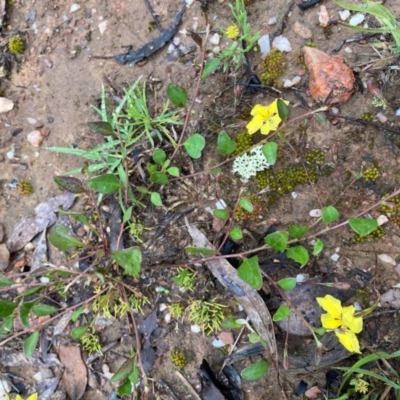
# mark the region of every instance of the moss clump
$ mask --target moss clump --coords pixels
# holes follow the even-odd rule
[[[383,237],[385,233],[385,229],[381,226],[378,226],[375,230],[367,235],[363,236],[362,237],[358,235],[354,237],[353,242],[356,243],[365,243],[363,242],[378,240]]]
[[[22,38],[18,36],[14,36],[16,37],[11,37],[9,40],[8,47],[11,53],[18,54],[22,54],[25,50],[25,44]]]
[[[361,114],[361,118],[366,121],[368,122],[372,122],[373,121],[375,116],[374,115],[373,113],[369,112],[365,112]]]
[[[34,190],[32,185],[29,181],[25,180],[20,180],[18,183],[17,188],[19,193],[24,196],[28,196],[32,194],[33,194]]]
[[[264,85],[265,84],[272,86],[276,86],[278,83],[278,78],[282,76],[286,71],[286,62],[285,57],[283,52],[277,49],[274,49],[262,60],[260,69],[261,81]]]
[[[388,204],[382,203],[380,206],[380,210],[389,214],[393,215],[400,211],[400,196],[395,196],[388,201]],[[384,198],[388,196],[387,194]]]
[[[175,348],[171,353],[171,360],[178,368],[182,368],[186,366],[187,364],[187,359],[184,353]]]
[[[248,196],[248,197],[251,202],[253,206],[253,211],[250,212],[241,207],[237,208],[234,214],[234,220],[237,221],[243,221],[254,220],[260,213],[265,206],[265,201],[261,200],[257,195],[253,193]]]
[[[306,155],[305,160],[308,164],[314,165],[318,164],[322,164],[324,161],[325,156],[323,151],[321,150],[315,149],[311,149],[309,150],[308,150]]]
[[[375,167],[371,167],[363,171],[363,177],[365,181],[370,182],[374,182],[380,175],[379,169]]]
[[[303,47],[300,51],[300,52],[296,58],[296,62],[304,69],[306,69],[306,66],[304,60]],[[309,42],[304,45],[307,47],[317,48],[317,45],[313,42]]]
[[[251,148],[253,146],[253,142],[252,137],[247,131],[246,131],[239,133],[236,137],[236,148],[233,154],[233,156],[237,155],[246,150]]]

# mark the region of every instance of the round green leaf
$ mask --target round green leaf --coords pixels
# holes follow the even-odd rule
[[[78,339],[82,338],[87,331],[88,330],[88,326],[84,325],[82,326],[77,327],[73,329],[72,329],[71,333],[71,337],[74,339]]]
[[[153,154],[153,158],[154,162],[160,165],[162,165],[166,159],[166,154],[163,149],[158,148],[154,150]]]
[[[364,218],[350,218],[349,220],[349,224],[352,229],[358,234],[362,237],[367,235],[372,232],[376,230],[378,226],[378,222],[374,219]]]
[[[168,97],[174,105],[178,106],[179,107],[186,107],[187,103],[187,100],[188,96],[186,90],[180,86],[175,84],[169,84],[167,87],[167,93]]]
[[[232,229],[230,233],[230,238],[231,236],[232,240],[237,241],[241,240],[243,238],[243,234],[242,230],[238,227],[236,227]]]
[[[328,206],[322,209],[322,221],[328,224],[338,220],[339,218],[339,212],[332,206]]]
[[[23,345],[25,357],[31,357],[35,349],[38,342],[40,330],[37,330],[25,340]]]
[[[52,231],[49,235],[49,239],[52,244],[57,248],[62,251],[67,250],[71,248],[78,247],[82,247],[83,243],[75,237],[70,236],[68,228],[62,225],[56,225]]]
[[[296,262],[301,264],[301,268],[305,266],[309,260],[309,255],[307,250],[304,246],[298,245],[299,246],[290,247],[287,251],[286,253],[288,258],[292,259]]]
[[[285,305],[281,305],[278,309],[273,316],[273,321],[276,322],[280,321],[289,317],[291,313],[289,306]]]
[[[293,224],[295,225],[291,225],[288,230],[290,235],[293,239],[299,239],[306,234],[309,230],[310,229],[306,226],[301,226],[297,224]]]
[[[100,176],[92,178],[87,181],[87,184],[93,191],[104,194],[110,194],[115,192],[119,190],[121,186],[120,182],[116,176],[112,174],[105,174]]]
[[[219,209],[215,209],[217,210],[213,210],[213,215],[217,218],[218,218],[222,220],[227,220],[229,216],[229,213],[225,210]]]
[[[251,381],[258,380],[262,378],[266,373],[267,372],[269,367],[269,363],[267,361],[263,360],[259,360],[259,361],[242,370],[241,375],[243,379]]]
[[[217,143],[217,147],[220,152],[225,155],[228,155],[232,153],[236,148],[236,142],[232,140],[229,136],[225,131],[221,131],[218,136]]]
[[[288,239],[288,233],[283,231],[277,231],[279,232],[274,232],[268,235],[264,238],[266,244],[268,245],[275,250],[282,252],[286,250]]]
[[[278,281],[277,284],[284,290],[293,290],[296,285],[296,278],[292,277],[286,277],[288,278],[284,278]]]
[[[240,199],[239,204],[242,208],[249,212],[252,212],[254,208],[252,203],[251,202],[248,198],[245,197]]]
[[[160,194],[156,192],[152,192],[150,198],[151,202],[156,206],[162,206],[162,202]]]
[[[189,156],[194,159],[197,159],[201,157],[201,153],[205,146],[205,141],[204,137],[197,133],[195,133],[184,142],[183,144]]]
[[[318,255],[322,251],[324,247],[324,243],[320,239],[316,239],[313,246],[313,253],[311,253],[315,256]]]
[[[245,259],[238,269],[237,271],[240,278],[247,283],[253,288],[257,290],[261,289],[263,281],[259,265],[257,256],[254,256],[248,259]]]
[[[210,75],[218,68],[220,61],[218,58],[211,58],[213,59],[208,59],[205,63],[205,64],[202,75],[202,79],[205,79]]]
[[[278,147],[277,143],[273,142],[269,142],[265,144],[264,144],[262,148],[262,151],[267,160],[267,161],[270,165],[274,165],[276,163],[277,151]]]

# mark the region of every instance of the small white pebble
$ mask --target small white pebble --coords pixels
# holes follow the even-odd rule
[[[390,256],[386,254],[379,254],[378,257],[379,260],[384,263],[396,266],[396,263],[394,259]]]
[[[381,226],[388,222],[389,220],[387,216],[385,215],[380,215],[377,219],[378,225]]]
[[[277,17],[275,16],[273,17],[272,17],[267,21],[268,25],[273,25],[277,23]]]
[[[102,36],[106,30],[108,22],[109,21],[105,20],[101,22],[98,25],[99,31]]]
[[[200,326],[196,325],[192,325],[191,327],[191,331],[194,333],[200,333],[201,331],[201,330]]]
[[[237,306],[239,311],[243,311],[243,307],[239,304]]]
[[[292,192],[291,195],[293,199],[296,199],[298,196],[297,192]]]
[[[335,250],[336,253],[339,253],[340,251],[340,247],[336,247]]]
[[[346,47],[344,50],[344,52],[348,53],[348,54],[352,53],[352,49],[350,47]]]
[[[37,120],[33,118],[28,117],[27,119],[28,123],[33,125],[37,123]]]
[[[299,76],[295,76],[292,80],[286,79],[284,82],[284,87],[291,87],[297,84],[301,81],[301,77]]]
[[[292,51],[292,47],[288,39],[285,37],[281,35],[276,37],[275,37],[274,41],[273,39],[272,47],[277,49],[281,51],[288,52]]]
[[[161,312],[168,308],[168,305],[165,303],[161,303],[159,306],[159,311]]]
[[[381,123],[385,123],[389,120],[388,119],[382,112],[380,112],[376,114],[376,116]]]
[[[359,301],[358,303],[357,301],[353,303],[355,310],[356,311],[361,311],[362,309],[359,303]]]
[[[35,150],[34,155],[37,159],[38,158],[40,154],[40,152],[36,151]]]
[[[168,324],[171,322],[171,314],[169,313],[167,313],[164,317],[165,322]]]
[[[216,208],[219,209],[225,209],[227,206],[224,200],[222,199],[218,200],[215,204]]]
[[[40,278],[40,282],[44,284],[46,284],[50,282],[50,279],[48,277],[44,277],[44,276]]]
[[[193,32],[194,31],[196,31],[198,27],[198,21],[195,21],[192,25]]]
[[[321,217],[322,213],[321,209],[314,209],[310,211],[309,214],[312,217],[317,218]]]
[[[349,24],[351,26],[356,26],[360,24],[364,21],[365,18],[365,14],[359,13],[358,13],[351,17]]]
[[[301,283],[307,281],[309,277],[308,274],[299,274],[297,275],[296,276],[296,283]]]
[[[263,35],[258,41],[258,43],[261,53],[262,56],[266,56],[271,50],[269,35]]]
[[[217,54],[221,52],[220,46],[215,46],[212,48],[212,52],[215,54]]]
[[[218,339],[214,339],[212,343],[214,347],[219,348],[221,348],[225,346],[225,343],[222,341]]]
[[[188,7],[193,4],[194,0],[185,0],[186,3]]]
[[[81,7],[79,4],[75,3],[71,5],[70,10],[71,13],[74,12],[78,11]]]
[[[335,253],[330,257],[332,261],[336,262],[338,261],[340,257],[339,254]]]
[[[221,36],[217,33],[216,33],[212,35],[209,40],[211,44],[215,45],[219,45]]]
[[[339,15],[342,21],[343,21],[347,20],[350,16],[350,11],[346,9],[345,10],[339,11]]]
[[[188,31],[185,29],[181,29],[183,30],[179,30],[179,33],[185,36],[186,36],[188,35]]]

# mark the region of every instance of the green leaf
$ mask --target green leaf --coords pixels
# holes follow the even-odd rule
[[[23,345],[24,351],[24,355],[27,357],[31,357],[35,349],[38,342],[40,330],[37,330],[25,340]]]
[[[184,249],[190,254],[199,254],[206,257],[211,256],[216,254],[218,253],[214,250],[209,249],[205,248],[201,248],[189,246]]]
[[[237,323],[236,321],[236,317],[232,316],[230,316],[223,320],[223,321],[221,325],[223,329],[229,329],[227,330],[234,329],[239,329],[243,326],[242,325]]]
[[[221,131],[218,136],[217,143],[217,147],[221,154],[228,155],[232,153],[236,148],[236,142],[232,140],[229,136],[225,131]]]
[[[251,332],[248,336],[249,340],[249,342],[253,344],[258,343],[259,343],[261,339],[259,335],[256,333],[255,332]]]
[[[282,99],[278,98],[277,100],[277,104],[278,114],[282,121],[283,119],[283,121],[287,120],[290,114],[290,111],[288,107]]]
[[[282,252],[286,250],[288,239],[288,233],[284,231],[278,231],[267,235],[264,239],[265,243],[275,250]]]
[[[299,239],[307,233],[308,233],[309,229],[307,226],[301,226],[297,224],[293,225],[291,225],[288,229],[290,236],[294,239]]]
[[[246,380],[253,381],[261,379],[266,373],[267,372],[269,367],[269,363],[267,361],[263,360],[259,360],[259,361],[242,370],[241,375],[242,378]]]
[[[231,239],[235,241],[238,241],[242,239],[243,238],[243,234],[242,230],[238,227],[235,227],[231,230],[230,235]]]
[[[68,228],[62,225],[56,225],[52,231],[49,235],[49,239],[52,244],[57,248],[62,251],[67,250],[71,248],[78,247],[82,247],[83,243],[75,237],[70,236]]]
[[[321,125],[326,125],[327,121],[325,114],[322,112],[317,112],[319,113],[315,113],[314,115],[318,121]]]
[[[132,383],[129,378],[127,378],[122,385],[118,387],[117,391],[119,396],[121,397],[125,396],[129,396],[133,393],[134,387]]]
[[[105,174],[89,179],[86,184],[94,191],[103,194],[110,194],[115,192],[119,190],[121,186],[120,182],[116,176],[112,174]]]
[[[188,95],[187,94],[186,90],[180,86],[175,84],[169,84],[167,87],[167,93],[168,97],[174,105],[178,107],[182,107],[186,108]]]
[[[352,229],[358,234],[362,237],[367,235],[372,232],[376,230],[378,226],[378,222],[374,219],[364,218],[350,218],[349,220],[349,224]]]
[[[324,207],[322,211],[322,220],[327,224],[337,221],[339,218],[339,212],[332,206],[326,206],[328,207]]]
[[[79,339],[83,337],[88,330],[89,326],[85,325],[84,325],[72,329],[71,333],[71,337],[74,339]]]
[[[322,335],[326,333],[326,329],[322,327],[315,329],[314,332],[319,335],[321,336]]]
[[[125,274],[129,275],[135,278],[139,277],[140,270],[142,258],[142,253],[138,247],[131,247],[131,248],[119,251],[116,251],[111,254],[111,258],[120,265],[123,269]]]
[[[135,367],[135,360],[133,359],[128,359],[116,373],[112,376],[110,380],[111,382],[115,382],[126,379],[129,375],[130,376],[133,371]]]
[[[71,316],[71,320],[72,322],[76,322],[76,321],[82,313],[84,309],[84,307],[82,306],[80,307],[73,312]]]
[[[162,202],[160,194],[156,192],[152,192],[150,198],[151,202],[156,206],[162,206]]]
[[[298,245],[299,246],[290,247],[287,251],[287,257],[295,261],[296,262],[301,264],[301,268],[305,266],[309,260],[309,255],[307,250],[304,246]]]
[[[215,209],[217,210],[213,210],[213,215],[217,218],[223,220],[227,220],[229,217],[229,213],[225,210],[219,209]]]
[[[168,184],[169,180],[168,179],[168,175],[163,172],[154,172],[156,173],[152,173],[150,177],[150,182],[153,183],[158,183],[163,185]]]
[[[267,161],[270,165],[274,165],[276,162],[278,145],[274,142],[268,142],[262,146],[262,151],[267,160]]]
[[[194,159],[197,159],[201,157],[201,153],[205,146],[205,141],[204,137],[197,133],[195,133],[184,142],[183,145],[185,148],[189,156]]]
[[[154,162],[160,165],[164,165],[163,164],[166,159],[166,154],[162,149],[158,148],[154,150],[153,154],[152,158],[153,157]]]
[[[20,319],[23,325],[28,328],[30,326],[29,321],[29,314],[32,308],[35,304],[35,302],[27,302],[23,304],[20,309]]]
[[[112,135],[116,135],[110,123],[103,121],[99,121],[95,122],[89,122],[88,124],[89,128],[90,128],[97,133],[98,133],[109,136]]]
[[[4,318],[1,325],[0,326],[0,335],[6,336],[9,335],[13,328],[14,322],[14,316],[9,317],[5,318]]]
[[[167,169],[167,171],[171,176],[178,177],[180,176],[179,168],[177,167],[171,167]]]
[[[275,313],[272,318],[274,322],[276,322],[280,321],[289,317],[291,313],[289,306],[285,305],[281,305]]]
[[[50,305],[42,304],[35,304],[32,308],[32,313],[37,316],[39,317],[42,316],[50,315],[58,311],[59,309],[56,307]]]
[[[276,282],[283,290],[291,290],[295,288],[296,284],[296,278],[292,277],[286,277],[288,278],[284,278]]]
[[[205,79],[214,72],[218,68],[220,61],[218,58],[211,58],[213,59],[208,59],[205,63],[205,64],[202,75],[202,79]]]
[[[324,246],[324,244],[321,239],[316,239],[313,246],[313,250],[312,254],[315,256],[319,254],[323,250]]]
[[[11,280],[6,278],[2,275],[0,275],[0,287],[5,287],[13,285],[15,283]]]
[[[63,189],[72,193],[83,193],[85,190],[82,183],[78,178],[65,176],[55,176],[54,179],[55,183],[61,187]]]
[[[252,202],[246,197],[244,197],[240,199],[239,204],[242,208],[249,212],[252,212],[254,208]]]
[[[261,289],[263,281],[258,261],[258,256],[254,256],[244,260],[240,266],[237,271],[240,278],[247,283],[253,288],[257,290]]]

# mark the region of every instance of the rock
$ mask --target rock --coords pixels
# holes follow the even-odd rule
[[[330,20],[328,12],[326,8],[326,6],[322,5],[320,7],[319,18],[319,22],[321,27],[327,27],[329,23]]]
[[[260,48],[261,54],[263,57],[267,55],[270,52],[271,48],[269,36],[267,33],[266,35],[260,36],[262,37],[258,40],[258,44]]]
[[[286,79],[284,82],[284,87],[291,87],[298,84],[301,80],[301,77],[299,76],[295,76],[292,80]]]
[[[98,24],[98,28],[99,30],[101,35],[103,35],[106,30],[108,22],[109,21],[105,20],[103,21]]]
[[[75,3],[71,5],[70,10],[71,13],[78,11],[81,7],[79,4]]]
[[[380,297],[379,301],[382,306],[388,306],[395,309],[400,309],[400,289],[398,288],[392,288],[394,289],[390,289],[386,292]]]
[[[310,73],[309,90],[312,97],[315,101],[325,102],[329,95],[329,104],[342,102],[346,102],[350,98],[354,91],[354,86],[355,80],[353,72],[348,66],[344,64],[343,60],[338,56],[331,57],[325,53],[317,49],[305,46],[303,49],[305,63]]]
[[[31,132],[27,135],[27,139],[30,144],[35,147],[40,147],[43,141],[43,136],[41,132],[37,130]]]
[[[347,20],[350,16],[350,11],[346,9],[345,10],[339,11],[339,15],[342,21],[343,21]]]
[[[304,39],[310,39],[313,35],[313,33],[310,28],[309,28],[302,24],[298,21],[296,21],[293,25],[293,29],[296,34],[300,37]]]
[[[212,35],[209,40],[211,44],[215,45],[219,45],[221,36],[217,33],[216,33]]]
[[[351,17],[349,24],[351,26],[356,26],[360,24],[364,21],[365,18],[365,14],[359,13],[358,13]]]
[[[10,258],[10,254],[5,244],[0,244],[0,271],[2,271],[4,270],[8,267]]]
[[[14,106],[14,102],[13,101],[3,97],[0,97],[0,113],[3,113],[8,112],[12,110]]]
[[[288,52],[292,51],[292,47],[288,39],[285,37],[281,35],[276,37],[275,37],[272,44],[272,47],[284,52]]]
[[[1,223],[0,226],[0,243],[3,242],[4,238],[4,229]]]
[[[377,257],[382,263],[391,265],[396,266],[396,261],[390,256],[386,254],[379,254]]]

